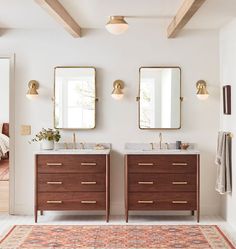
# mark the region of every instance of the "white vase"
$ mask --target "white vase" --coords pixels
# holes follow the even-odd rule
[[[54,141],[52,140],[48,141],[50,140],[44,140],[46,139],[42,140],[41,144],[41,148],[44,150],[53,150],[54,148]]]

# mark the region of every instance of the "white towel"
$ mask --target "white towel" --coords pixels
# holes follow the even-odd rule
[[[225,132],[219,132],[218,134],[217,151],[216,158],[215,162],[217,166],[217,176],[215,189],[221,194],[223,194],[230,193],[232,189],[231,186],[231,138],[229,133]]]

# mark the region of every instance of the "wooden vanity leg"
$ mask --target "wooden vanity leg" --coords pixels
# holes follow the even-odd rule
[[[194,210],[191,211],[192,216],[194,216]]]
[[[128,168],[127,159],[127,155],[125,155],[124,166],[125,164],[125,173],[124,171],[125,178],[124,176],[125,182],[125,192],[124,190],[125,194],[124,192],[125,198],[125,215],[126,223],[128,223],[128,208],[129,210],[128,205]]]
[[[110,155],[107,155],[106,158],[106,222],[109,222],[110,210]]]

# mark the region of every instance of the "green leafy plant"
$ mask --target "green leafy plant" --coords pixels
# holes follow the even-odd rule
[[[35,138],[34,138],[30,141],[34,142],[38,142],[42,140],[46,140],[51,141],[59,142],[59,141],[61,137],[59,130],[55,130],[50,128],[47,129],[43,128],[40,132],[35,135]]]

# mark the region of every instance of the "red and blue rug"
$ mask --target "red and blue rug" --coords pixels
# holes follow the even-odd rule
[[[87,226],[71,225],[19,225],[13,227],[11,230],[0,243],[0,249],[52,249],[56,248],[65,249],[75,249],[79,248],[90,249],[145,249],[149,248],[162,249],[186,248],[191,249],[230,249],[235,248],[229,240],[217,226],[211,225],[206,225],[202,226],[196,225],[179,225],[175,226],[171,225],[138,225],[140,226],[128,225],[125,226],[121,225]]]

